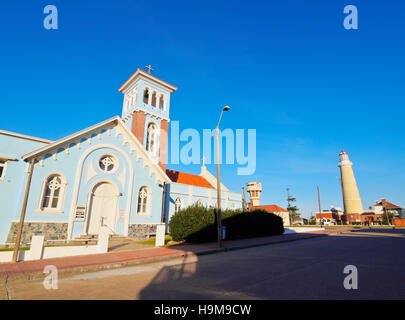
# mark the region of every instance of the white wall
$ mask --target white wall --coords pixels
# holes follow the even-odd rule
[[[44,236],[32,236],[31,247],[29,251],[19,251],[18,261],[24,261],[46,259],[63,257],[85,255],[93,254],[104,253],[108,252],[108,246],[109,236],[108,231],[105,227],[100,233],[99,240],[97,245],[75,246],[67,246],[45,247],[43,245]],[[0,262],[11,262],[13,255],[13,251],[5,251],[0,253]]]

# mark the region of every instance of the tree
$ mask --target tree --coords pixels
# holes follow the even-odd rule
[[[315,216],[311,216],[311,217],[308,222],[309,225],[316,225],[316,217]]]
[[[391,225],[393,224],[394,214],[390,211],[388,211],[385,207],[384,209],[384,213],[382,217],[382,224],[385,225]]]
[[[298,212],[298,208],[294,205],[292,205],[292,202],[296,202],[296,198],[292,197],[289,192],[289,190],[291,189],[287,188],[287,204],[288,202],[287,209],[289,213],[290,221],[291,225],[299,216]]]

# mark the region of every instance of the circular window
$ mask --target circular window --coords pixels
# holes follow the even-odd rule
[[[101,157],[99,161],[99,166],[102,172],[103,171],[105,173],[112,173],[117,169],[118,165],[117,161],[114,156],[109,155],[105,155]]]

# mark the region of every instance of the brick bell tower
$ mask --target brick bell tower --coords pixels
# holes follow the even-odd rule
[[[150,74],[152,70],[151,65],[147,66],[148,72],[138,68],[124,84],[118,89],[124,96],[122,112],[122,119],[127,126],[149,153],[154,162],[158,164],[165,172],[166,168],[168,145],[168,136],[170,101],[170,97],[178,88]]]

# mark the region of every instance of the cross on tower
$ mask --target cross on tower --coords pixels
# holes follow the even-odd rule
[[[145,66],[146,69],[148,69],[148,73],[151,74],[151,71],[155,71],[154,70],[151,66],[150,64],[149,66]]]

